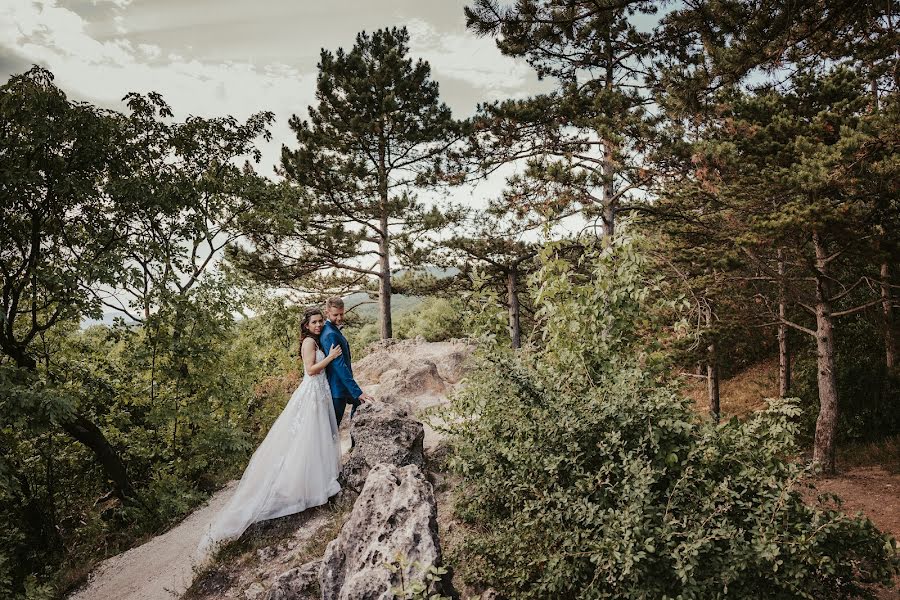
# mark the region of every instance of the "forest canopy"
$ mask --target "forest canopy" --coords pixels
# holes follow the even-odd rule
[[[868,522],[806,504],[792,485],[840,469],[839,452],[848,443],[896,439],[900,432],[900,375],[897,354],[900,239],[897,1],[694,1],[474,0],[458,18],[547,83],[546,91],[526,97],[481,100],[469,118],[451,114],[431,65],[412,50],[405,26],[359,33],[348,47],[321,48],[314,98],[298,99],[276,177],[260,174],[261,143],[271,140],[275,114],[180,118],[161,93],[126,91],[117,111],[70,98],[43,66],[12,75],[0,89],[0,597],[59,598],[72,589],[97,562],[169,527],[237,474],[298,382],[298,321],[304,307],[336,294],[348,298],[351,345],[392,337],[477,338],[481,349],[468,387],[453,400],[459,421],[451,463],[473,492],[457,506],[477,531],[463,550],[471,575],[515,597],[615,597],[615,581],[642,597],[697,596],[727,580],[728,597],[745,597],[765,581],[772,598],[851,597],[897,572],[896,544]],[[722,408],[720,383],[745,367],[777,363],[778,392],[766,410],[741,422]],[[500,177],[503,191],[473,207],[432,200],[454,188]],[[685,373],[706,385],[703,411],[690,407],[682,390]],[[509,554],[509,539],[529,542],[537,559]],[[706,505],[711,523],[690,512]]]

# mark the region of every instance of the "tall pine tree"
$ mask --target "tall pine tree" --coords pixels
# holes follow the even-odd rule
[[[644,162],[654,137],[655,120],[648,110],[651,100],[647,87],[650,61],[657,44],[649,30],[638,28],[639,20],[657,12],[655,1],[598,2],[579,0],[524,0],[509,6],[493,0],[478,0],[466,9],[467,25],[479,34],[496,36],[499,49],[506,55],[525,58],[541,78],[553,78],[558,85],[554,91],[525,99],[483,104],[475,119],[471,151],[481,173],[489,173],[507,162],[525,161],[525,172],[510,179],[508,200],[535,207],[546,219],[578,212],[602,225],[603,234],[613,237],[618,215],[639,203],[652,177]]]
[[[326,288],[333,283],[377,281],[382,339],[392,337],[391,302],[394,258],[413,267],[422,258],[419,244],[454,218],[454,212],[426,206],[417,198],[416,192],[441,185],[446,152],[460,136],[461,126],[452,119],[450,110],[439,98],[438,83],[432,80],[429,63],[409,58],[408,33],[404,27],[359,33],[350,52],[322,50],[316,91],[317,105],[309,108],[309,121],[295,116],[289,122],[297,137],[297,147],[282,149],[282,172],[288,183],[275,188],[247,223],[248,236],[257,248],[251,253],[244,252],[245,264],[269,279],[285,281],[316,277]]]

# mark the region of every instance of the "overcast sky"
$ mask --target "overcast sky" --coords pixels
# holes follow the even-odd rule
[[[529,95],[546,87],[527,64],[501,55],[491,38],[478,38],[466,29],[462,0],[103,0],[0,0],[0,70],[4,82],[11,74],[23,72],[36,62],[54,72],[57,84],[74,98],[122,110],[121,99],[127,92],[159,91],[181,119],[189,114],[208,116],[231,114],[242,119],[256,111],[271,110],[277,115],[272,144],[259,143],[265,153],[259,171],[270,174],[282,143],[294,145],[286,120],[313,103],[319,49],[351,48],[357,31],[404,25],[411,31],[411,55],[429,60],[443,99],[458,117],[470,116],[479,101]],[[500,185],[490,185],[476,194],[495,193]]]

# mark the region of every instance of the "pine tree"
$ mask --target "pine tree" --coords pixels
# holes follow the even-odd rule
[[[859,299],[853,294],[868,280],[878,278],[871,262],[871,223],[885,219],[886,196],[871,193],[870,184],[880,170],[888,168],[893,132],[880,116],[868,112],[864,81],[844,67],[824,73],[806,72],[794,76],[790,92],[767,87],[748,93],[732,91],[720,95],[714,116],[692,148],[693,176],[679,182],[671,196],[663,196],[658,210],[681,215],[681,232],[690,232],[696,254],[710,253],[730,265],[732,275],[758,284],[756,297],[762,301],[772,321],[812,336],[816,343],[820,405],[813,458],[827,473],[835,470],[834,450],[838,408],[834,338],[837,318],[874,306],[881,298]],[[785,303],[792,308],[790,316],[785,311]]]
[[[579,0],[525,0],[506,7],[493,0],[479,0],[466,9],[467,25],[479,34],[496,36],[499,49],[506,55],[525,58],[541,78],[555,78],[557,90],[525,99],[482,104],[475,119],[470,151],[482,175],[489,173],[506,163],[525,160],[526,170],[508,181],[515,192],[506,197],[520,208],[533,208],[540,217],[550,219],[577,213],[601,223],[605,235],[613,237],[617,216],[638,204],[653,176],[644,163],[654,139],[655,118],[646,110],[652,100],[647,92],[650,60],[657,45],[650,31],[637,28],[636,18],[656,13],[656,2],[641,0],[610,3]]]
[[[489,210],[477,214],[472,220],[470,231],[465,235],[453,236],[442,243],[447,265],[459,269],[462,275],[472,280],[479,276],[489,284],[501,289],[508,315],[508,328],[512,349],[520,348],[522,343],[522,330],[523,292],[526,288],[526,278],[536,270],[539,244],[525,240],[521,230],[495,212]]]
[[[246,223],[248,235],[256,247],[253,253],[243,253],[244,264],[269,280],[286,281],[324,277],[324,288],[351,282],[364,285],[373,278],[377,280],[382,339],[392,337],[391,303],[393,259],[397,258],[412,267],[423,257],[418,244],[449,223],[457,213],[424,206],[415,192],[440,185],[444,173],[444,155],[460,136],[461,126],[452,119],[450,109],[439,100],[438,83],[432,80],[429,63],[408,58],[408,31],[402,27],[359,33],[350,52],[322,50],[316,91],[317,105],[309,108],[309,121],[295,116],[289,122],[297,137],[297,148],[282,148],[282,172],[288,183],[275,187]]]
[[[779,328],[782,394],[789,384],[787,325],[816,339],[820,406],[813,459],[827,471],[833,471],[838,407],[834,351],[835,318],[882,303],[886,362],[890,362],[893,343],[890,262],[896,207],[896,167],[893,160],[897,125],[897,33],[893,22],[898,8],[894,0],[861,4],[840,0],[792,2],[731,1],[701,2],[677,8],[665,16],[659,31],[667,50],[659,66],[660,103],[673,117],[674,128],[690,141],[687,159],[692,166],[685,189],[688,211],[711,235],[700,240],[700,246],[744,260],[740,277],[764,287],[756,293]],[[880,298],[859,297],[865,281],[880,281]]]

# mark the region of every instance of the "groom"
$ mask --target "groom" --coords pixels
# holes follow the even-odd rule
[[[326,300],[325,311],[326,321],[320,337],[320,346],[327,355],[333,345],[339,345],[342,349],[342,355],[327,365],[325,371],[331,392],[337,423],[340,424],[348,403],[352,405],[351,417],[361,402],[373,400],[372,396],[363,393],[353,377],[351,362],[351,355],[348,342],[339,329],[343,326],[345,308],[343,300],[338,297],[333,297]]]

